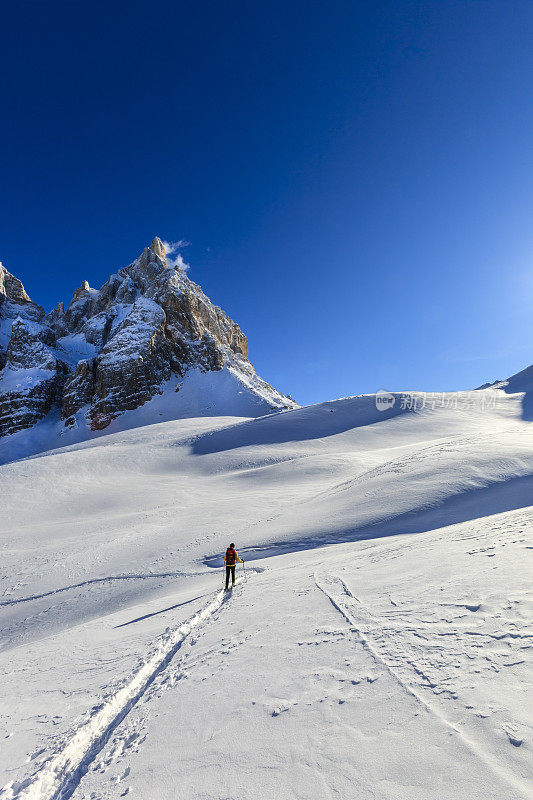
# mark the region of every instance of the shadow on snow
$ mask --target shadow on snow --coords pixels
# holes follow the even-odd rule
[[[505,393],[514,393],[525,392],[524,396],[522,400],[522,418],[526,421],[533,421],[533,364],[511,377],[504,388]]]
[[[177,608],[184,606],[209,595],[204,594],[180,603],[179,603],[158,611],[149,613],[119,625],[114,626],[114,630],[115,629],[130,625],[158,615]]]
[[[401,534],[412,534],[421,533],[530,506],[533,501],[533,475],[511,479],[449,498],[438,506],[422,510],[418,509],[370,525],[347,527],[328,534],[315,533],[315,535],[282,540],[263,545],[239,548],[239,553],[248,561],[267,558],[299,551],[320,548],[328,545],[352,542]],[[213,568],[220,567],[224,561],[220,553],[204,557],[204,564]]]
[[[192,452],[197,455],[206,455],[240,448],[310,440],[332,436],[354,429],[371,425],[405,413],[398,401],[401,395],[395,394],[397,402],[394,407],[383,411],[376,407],[375,395],[352,397],[256,418],[242,423],[201,435],[192,444]]]

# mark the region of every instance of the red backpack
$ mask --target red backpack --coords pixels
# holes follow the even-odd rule
[[[232,566],[236,564],[236,552],[234,548],[228,548],[226,552],[226,565],[228,566]]]

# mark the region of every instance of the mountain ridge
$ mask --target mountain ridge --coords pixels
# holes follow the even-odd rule
[[[21,282],[0,264],[0,438],[30,428],[47,416],[54,407],[59,408],[62,425],[67,429],[85,422],[91,430],[103,430],[117,417],[152,400],[174,376],[183,383],[191,370],[216,373],[228,368],[244,384],[242,390],[259,400],[258,413],[297,407],[293,399],[280,393],[259,377],[248,359],[248,341],[240,327],[191,280],[180,265],[168,266],[163,242],[156,236],[138,258],[112,275],[98,291],[83,280],[74,292],[71,303],[65,308],[62,302],[48,314],[28,296]]]

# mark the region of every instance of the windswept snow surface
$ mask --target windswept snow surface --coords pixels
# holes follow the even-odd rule
[[[57,448],[0,466],[2,493],[0,599],[0,799],[5,800],[111,800],[128,795],[146,800],[224,800],[356,798],[378,800],[507,800],[531,799],[532,725],[530,653],[532,634],[533,429],[524,412],[524,395],[489,388],[444,404],[377,410],[374,396],[356,397],[261,417],[197,416],[151,424],[139,408],[126,429]],[[220,555],[232,539],[247,563],[232,594],[223,594]]]
[[[75,424],[67,426],[60,418],[59,409],[55,408],[43,419],[31,428],[0,438],[0,464],[23,458],[50,450],[107,436],[112,433],[153,424],[157,422],[186,418],[226,416],[252,418],[269,414],[282,401],[282,396],[254,373],[226,365],[221,370],[205,372],[197,368],[189,370],[183,378],[174,377],[161,386],[161,392],[144,405],[122,414],[111,422],[103,431],[90,430],[87,419],[88,407],[82,408],[75,416]],[[31,376],[36,373],[35,381],[51,374],[45,370],[25,370]],[[15,372],[8,388],[13,388],[20,379]]]

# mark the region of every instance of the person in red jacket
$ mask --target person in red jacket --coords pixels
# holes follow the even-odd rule
[[[225,589],[229,590],[229,580],[231,574],[232,582],[232,588],[235,584],[235,573],[236,563],[245,563],[239,556],[235,548],[234,542],[227,548],[224,558],[224,562],[226,566],[226,578]]]

